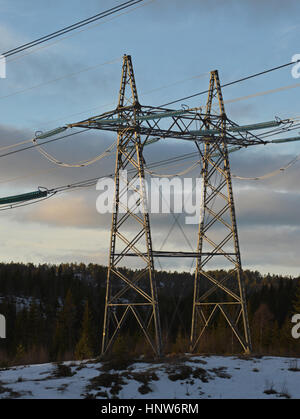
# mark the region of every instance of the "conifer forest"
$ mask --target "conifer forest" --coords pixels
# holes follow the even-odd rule
[[[0,364],[3,366],[95,358],[100,355],[102,334],[107,269],[103,266],[78,264],[40,265],[13,263],[6,264],[2,263],[0,267],[0,311],[6,318],[7,339],[0,339]],[[247,292],[247,302],[253,350],[255,355],[300,356],[300,342],[291,335],[293,313],[300,313],[300,278],[287,277],[278,275],[263,275],[256,271],[245,270],[243,273]],[[180,354],[188,351],[192,310],[193,288],[193,275],[189,273],[169,272],[156,272],[164,350],[165,354]],[[200,353],[225,355],[240,352],[240,346],[221,316],[216,316],[210,329],[205,334],[198,349]],[[113,353],[125,356],[136,356],[142,353],[151,356],[151,351],[141,333],[136,327],[134,319],[129,318],[113,347]],[[134,275],[134,271],[127,271],[127,275]],[[214,275],[223,273],[216,271]]]

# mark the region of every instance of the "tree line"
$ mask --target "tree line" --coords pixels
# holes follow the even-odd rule
[[[82,264],[38,265],[17,263],[1,264],[0,266],[0,313],[6,317],[6,339],[0,339],[0,366],[29,363],[56,362],[66,360],[94,358],[100,355],[105,298],[107,267],[93,264]],[[293,338],[291,334],[292,327],[291,318],[295,313],[300,313],[300,278],[277,275],[262,275],[257,271],[244,270],[243,274],[247,292],[247,300],[249,319],[254,353],[285,356],[300,356],[300,339]],[[156,273],[159,292],[159,304],[165,353],[187,353],[191,323],[194,277],[189,273],[185,273],[160,271]],[[201,342],[199,349],[200,353],[223,354],[239,353],[241,348],[221,316],[217,317]],[[113,348],[115,354],[150,354],[150,350],[132,319],[121,332]],[[215,276],[221,275],[222,271],[214,271]],[[128,276],[135,271],[126,270]]]

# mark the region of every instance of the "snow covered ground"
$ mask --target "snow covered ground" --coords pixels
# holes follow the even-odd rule
[[[0,370],[0,398],[53,399],[68,399],[91,398],[105,399],[109,398],[130,399],[221,399],[229,399],[247,398],[254,399],[271,398],[275,399],[282,398],[300,399],[300,359],[279,357],[250,358],[217,356],[187,356],[179,358],[168,358],[160,362],[136,362],[130,365],[114,365],[95,361],[73,362],[66,362],[62,364],[45,364],[13,367]]]

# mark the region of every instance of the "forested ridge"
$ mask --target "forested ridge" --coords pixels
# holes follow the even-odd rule
[[[49,362],[97,357],[100,353],[104,308],[107,267],[91,264],[87,265],[81,264],[39,265],[15,263],[1,264],[0,266],[0,313],[6,317],[6,339],[0,339],[0,366],[15,364]],[[276,275],[262,275],[256,271],[245,270],[243,274],[246,286],[248,310],[254,353],[287,356],[300,356],[300,340],[291,337],[291,317],[296,313],[300,313],[300,278],[295,278]],[[193,290],[193,275],[188,273],[168,272],[156,272],[163,339],[166,353],[180,353],[188,351],[188,346],[192,312]],[[205,353],[222,354],[238,353],[242,350],[221,316],[217,316],[211,328],[203,340],[199,350]],[[150,354],[149,349],[133,320],[129,320],[114,347],[115,353],[132,355],[144,353]],[[135,272],[124,269],[129,276]],[[214,275],[221,275],[222,271],[215,271]]]

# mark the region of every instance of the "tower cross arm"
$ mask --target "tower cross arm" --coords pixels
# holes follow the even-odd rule
[[[259,130],[280,125],[281,121],[269,121],[250,125],[240,126],[229,121],[225,114],[225,125],[224,122],[224,115],[210,115],[209,126],[207,129],[207,114],[202,113],[202,108],[191,108],[175,110],[145,106],[140,106],[138,113],[133,118],[135,105],[130,106],[116,109],[81,121],[69,124],[68,127],[73,128],[87,128],[114,132],[118,132],[124,130],[130,130],[144,136],[154,136],[162,138],[171,138],[181,140],[187,140],[201,142],[217,142],[221,134],[223,140],[229,145],[237,145],[247,147],[251,145],[263,144],[266,143],[250,131]]]

